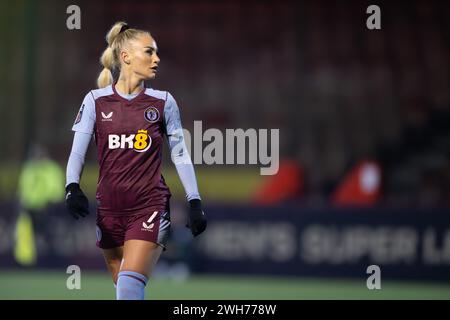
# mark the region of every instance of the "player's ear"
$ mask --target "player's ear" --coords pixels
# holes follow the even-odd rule
[[[130,57],[129,53],[125,50],[122,50],[120,53],[121,60],[126,64],[130,64]]]

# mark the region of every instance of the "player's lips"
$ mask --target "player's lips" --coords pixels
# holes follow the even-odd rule
[[[155,72],[157,72],[158,66],[156,66],[154,67],[150,68]]]

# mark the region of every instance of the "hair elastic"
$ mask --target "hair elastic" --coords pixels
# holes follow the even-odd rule
[[[121,28],[119,32],[120,33],[125,32],[123,31],[127,30],[131,28],[127,25],[129,24],[124,24]]]

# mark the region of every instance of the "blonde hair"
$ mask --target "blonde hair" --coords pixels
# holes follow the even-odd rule
[[[103,67],[103,69],[98,76],[97,83],[98,88],[103,88],[113,83],[113,70],[120,70],[120,62],[119,58],[120,52],[126,43],[131,40],[136,38],[140,34],[144,33],[150,35],[149,32],[137,29],[129,28],[127,22],[116,22],[106,35],[106,41],[108,46],[103,53],[100,59],[100,62]]]

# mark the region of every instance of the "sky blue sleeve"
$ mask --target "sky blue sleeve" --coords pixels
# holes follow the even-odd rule
[[[183,186],[186,193],[186,197],[188,201],[194,199],[201,199],[199,193],[194,168],[186,146],[181,121],[178,105],[172,95],[168,92],[164,112],[165,125],[171,157]]]
[[[90,91],[85,97],[80,108],[72,128],[73,131],[80,132],[88,134],[93,134],[94,131],[94,127],[96,119],[95,106],[95,102],[93,96]]]
[[[66,186],[71,183],[79,183],[84,164],[86,152],[87,152],[92,135],[87,133],[79,132],[75,132],[73,142],[71,153],[69,157],[67,166],[66,171]]]

